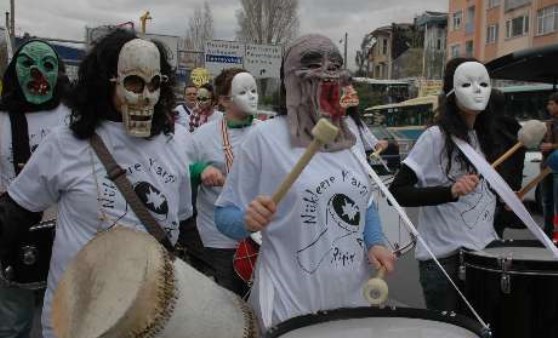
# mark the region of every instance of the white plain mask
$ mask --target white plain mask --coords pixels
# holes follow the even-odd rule
[[[485,66],[477,62],[465,62],[458,66],[455,71],[453,82],[456,99],[458,106],[463,109],[475,112],[480,112],[486,109],[491,95],[491,87],[489,74]]]
[[[231,83],[231,100],[241,112],[249,114],[257,114],[258,94],[256,82],[253,76],[247,72],[243,72],[235,75]]]

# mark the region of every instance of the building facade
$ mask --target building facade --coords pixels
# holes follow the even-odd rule
[[[448,14],[439,12],[432,12],[428,11],[415,18],[415,25],[424,35],[422,58],[422,78],[430,80],[438,80],[443,78],[443,71],[446,58],[446,50]]]
[[[447,53],[447,59],[458,56],[472,56],[484,62],[489,61],[515,51],[558,43],[558,0],[450,0],[449,5]]]

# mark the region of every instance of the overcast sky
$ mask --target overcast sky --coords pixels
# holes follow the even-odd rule
[[[16,33],[28,32],[33,35],[44,37],[85,40],[85,25],[90,27],[102,24],[116,24],[133,20],[139,28],[138,19],[145,10],[149,10],[153,19],[147,26],[148,33],[173,35],[185,35],[189,18],[192,14],[195,7],[204,4],[202,0],[16,0]],[[354,56],[364,35],[381,26],[396,22],[411,22],[414,16],[427,10],[436,11],[447,11],[449,0],[299,0],[300,34],[319,32],[338,42],[348,32],[349,67],[354,68]],[[237,27],[235,12],[240,8],[240,0],[209,0],[214,19],[215,39],[234,40]],[[0,9],[4,12],[9,10],[9,0],[0,0]],[[339,44],[340,50],[343,51],[343,45]]]

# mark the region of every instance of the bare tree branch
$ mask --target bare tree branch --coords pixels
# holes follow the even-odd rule
[[[204,50],[205,42],[213,39],[214,33],[212,11],[207,1],[205,1],[203,7],[197,6],[195,9],[193,14],[190,18],[188,24],[188,28],[184,42],[185,49],[202,51]]]
[[[298,15],[298,0],[241,0],[241,9],[236,13],[238,25],[237,38],[242,41],[263,44],[282,44],[290,42],[295,38],[298,31],[299,24]]]

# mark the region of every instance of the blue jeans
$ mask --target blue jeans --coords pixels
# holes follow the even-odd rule
[[[549,174],[541,183],[540,190],[542,199],[542,203],[544,219],[544,230],[547,235],[551,238],[554,230],[554,221],[553,223],[554,216],[558,210],[557,206],[558,202],[558,174]]]
[[[427,309],[433,310],[462,312],[462,301],[457,292],[447,279],[433,260],[426,260],[424,261],[419,261],[419,266],[420,280]],[[461,282],[458,277],[458,271],[460,263],[459,258],[459,254],[456,254],[439,260],[444,269],[462,291]]]
[[[0,338],[28,338],[32,327],[33,318],[35,306],[35,291],[23,289],[0,287]]]

